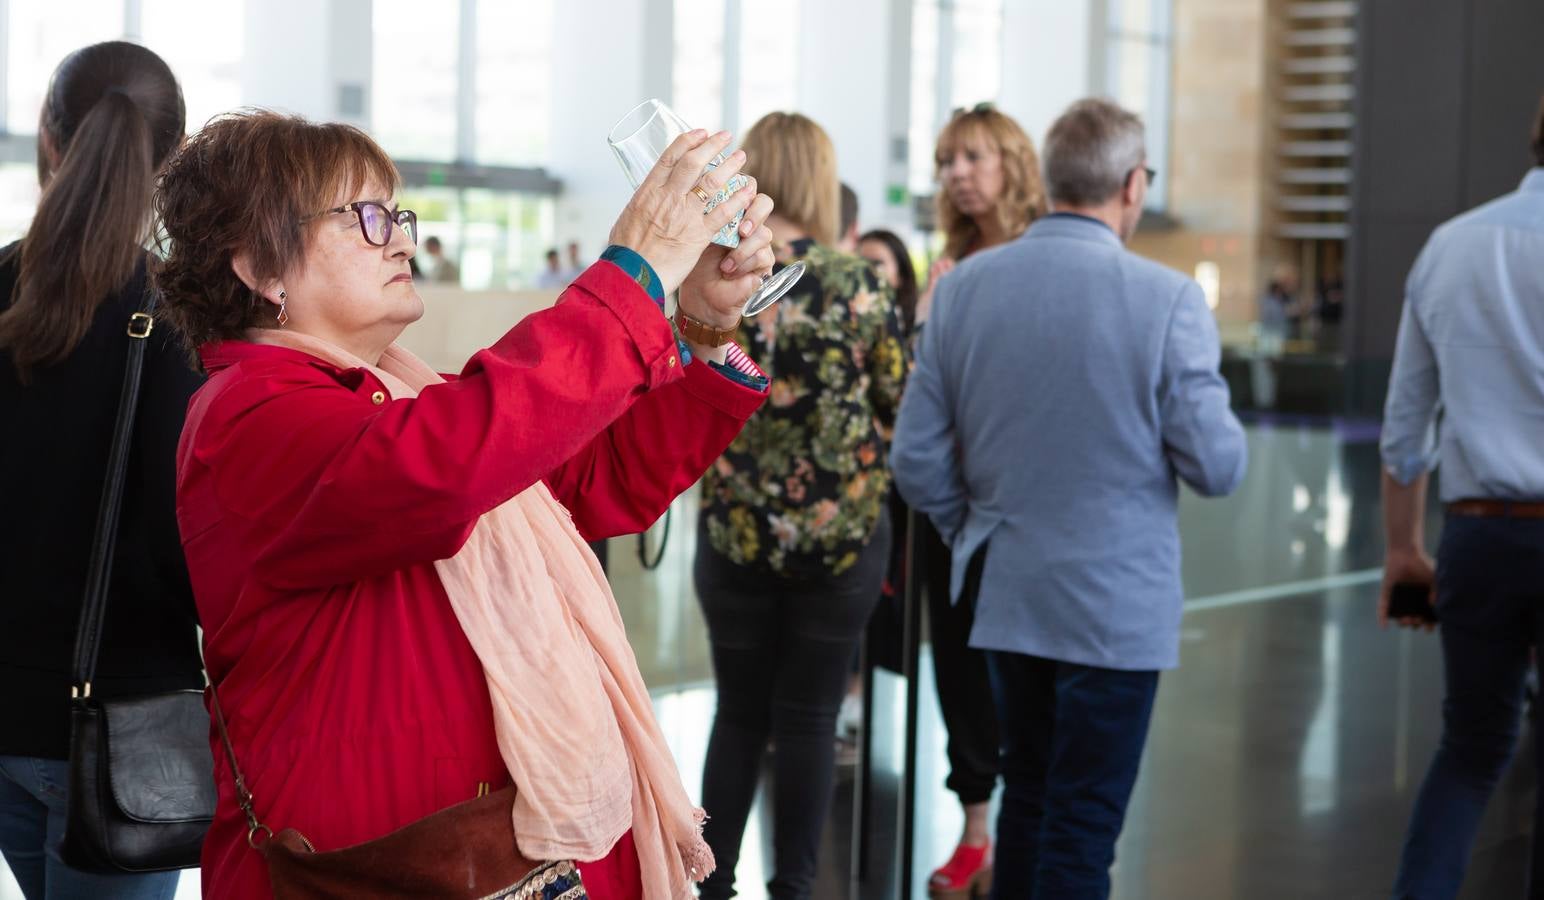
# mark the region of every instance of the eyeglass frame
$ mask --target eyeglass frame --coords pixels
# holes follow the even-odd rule
[[[416,211],[399,208],[394,211],[379,201],[363,200],[324,210],[301,219],[302,224],[327,215],[354,212],[361,234],[370,246],[383,247],[390,245],[392,228],[400,228],[412,244],[417,245],[417,220]],[[384,242],[376,242],[367,231],[361,207],[375,207],[383,212],[389,224]],[[411,231],[399,221],[399,217],[407,215],[411,224]]]

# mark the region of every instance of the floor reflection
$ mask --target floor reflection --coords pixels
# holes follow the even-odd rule
[[[1150,741],[1114,872],[1119,900],[1298,900],[1302,898],[1386,898],[1410,806],[1435,748],[1440,723],[1441,671],[1436,636],[1378,631],[1373,618],[1381,555],[1376,428],[1365,423],[1328,423],[1321,427],[1250,427],[1250,475],[1236,496],[1217,502],[1184,495],[1181,510],[1185,586],[1194,606],[1185,621],[1182,667],[1161,681]],[[690,580],[696,497],[678,500],[663,563],[652,573],[641,569],[631,538],[611,544],[612,583],[638,659],[655,696],[660,719],[692,796],[700,796],[702,758],[715,704],[706,637]],[[818,897],[893,900],[897,895],[897,803],[902,760],[903,682],[884,674],[877,681],[869,877],[852,893],[853,769],[843,768],[827,832]],[[1464,899],[1483,900],[1520,894],[1528,847],[1534,776],[1527,765],[1514,767],[1498,790],[1482,829]],[[927,872],[948,856],[962,824],[958,804],[942,788],[946,767],[942,731],[925,647],[921,675],[916,852],[909,864],[921,898]],[[759,803],[748,827],[739,880],[744,897],[762,897],[770,837],[767,803]],[[0,900],[20,897],[0,869]],[[180,900],[197,896],[195,875],[185,878]],[[1435,509],[1428,534],[1440,533]]]
[[[1116,896],[1125,900],[1229,900],[1233,898],[1386,897],[1410,805],[1435,748],[1440,714],[1440,661],[1435,636],[1379,631],[1374,623],[1375,573],[1382,556],[1376,428],[1365,423],[1332,423],[1325,427],[1250,427],[1251,474],[1237,495],[1217,502],[1185,495],[1180,506],[1187,594],[1198,606],[1186,619],[1182,668],[1162,679],[1147,756],[1115,868]],[[660,709],[692,791],[696,793],[713,701],[700,622],[687,576],[639,573],[629,547],[612,549],[618,597],[652,684],[661,691]],[[909,863],[921,898],[927,872],[949,855],[962,823],[958,804],[941,786],[948,766],[925,647],[920,710],[916,855]],[[901,761],[902,681],[884,674],[878,687],[871,866],[855,897],[896,897],[896,808]],[[1533,776],[1523,766],[1508,775],[1489,811],[1464,897],[1474,900],[1516,894],[1525,861]],[[853,787],[850,769],[843,771],[826,839],[819,897],[849,897]],[[771,840],[764,803],[754,815],[739,878],[744,896],[759,897]],[[668,561],[689,574],[691,500],[681,501]],[[1441,523],[1434,509],[1428,533],[1438,535]]]

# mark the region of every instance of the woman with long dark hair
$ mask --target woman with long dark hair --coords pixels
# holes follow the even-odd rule
[[[106,877],[70,869],[58,856],[66,811],[72,651],[130,338],[125,328],[144,300],[152,192],[161,166],[184,137],[184,107],[180,88],[168,65],[152,52],[135,44],[107,41],[68,55],[53,75],[39,125],[38,158],[42,195],[25,238],[0,251],[0,418],[7,432],[0,449],[0,684],[0,824],[0,850],[28,898],[169,898],[176,892],[177,872]],[[173,512],[175,450],[188,400],[200,382],[165,329],[153,329],[148,344],[101,656],[92,691],[100,697],[202,686],[191,593]]]
[[[881,279],[891,286],[895,293],[895,306],[901,317],[904,331],[909,337],[914,327],[916,311],[919,294],[919,283],[909,251],[900,237],[890,230],[876,229],[864,233],[859,239],[857,252],[874,266]]]

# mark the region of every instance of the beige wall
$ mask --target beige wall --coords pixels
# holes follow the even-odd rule
[[[1269,223],[1264,206],[1268,181],[1273,173],[1265,144],[1270,101],[1266,83],[1268,0],[1175,0],[1170,169],[1159,176],[1168,185],[1168,214],[1179,222],[1178,229],[1141,231],[1132,241],[1132,249],[1192,276],[1199,260],[1216,262],[1221,270],[1218,317],[1225,328],[1252,321],[1269,264],[1261,255],[1273,251],[1264,235]]]
[[[447,286],[419,283],[418,288],[425,302],[425,315],[420,321],[408,327],[398,342],[440,372],[459,372],[470,357],[478,351],[494,343],[507,331],[530,313],[552,306],[559,293],[555,291],[469,291]]]

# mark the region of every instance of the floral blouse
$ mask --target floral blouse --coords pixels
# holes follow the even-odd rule
[[[862,258],[830,250],[806,240],[793,243],[795,257],[804,259],[808,270],[795,287],[768,311],[743,321],[736,339],[771,381],[769,401],[752,418],[703,479],[703,518],[712,548],[733,562],[794,577],[816,577],[840,574],[854,565],[875,528],[890,487],[884,433],[893,425],[910,360],[892,293]]]

